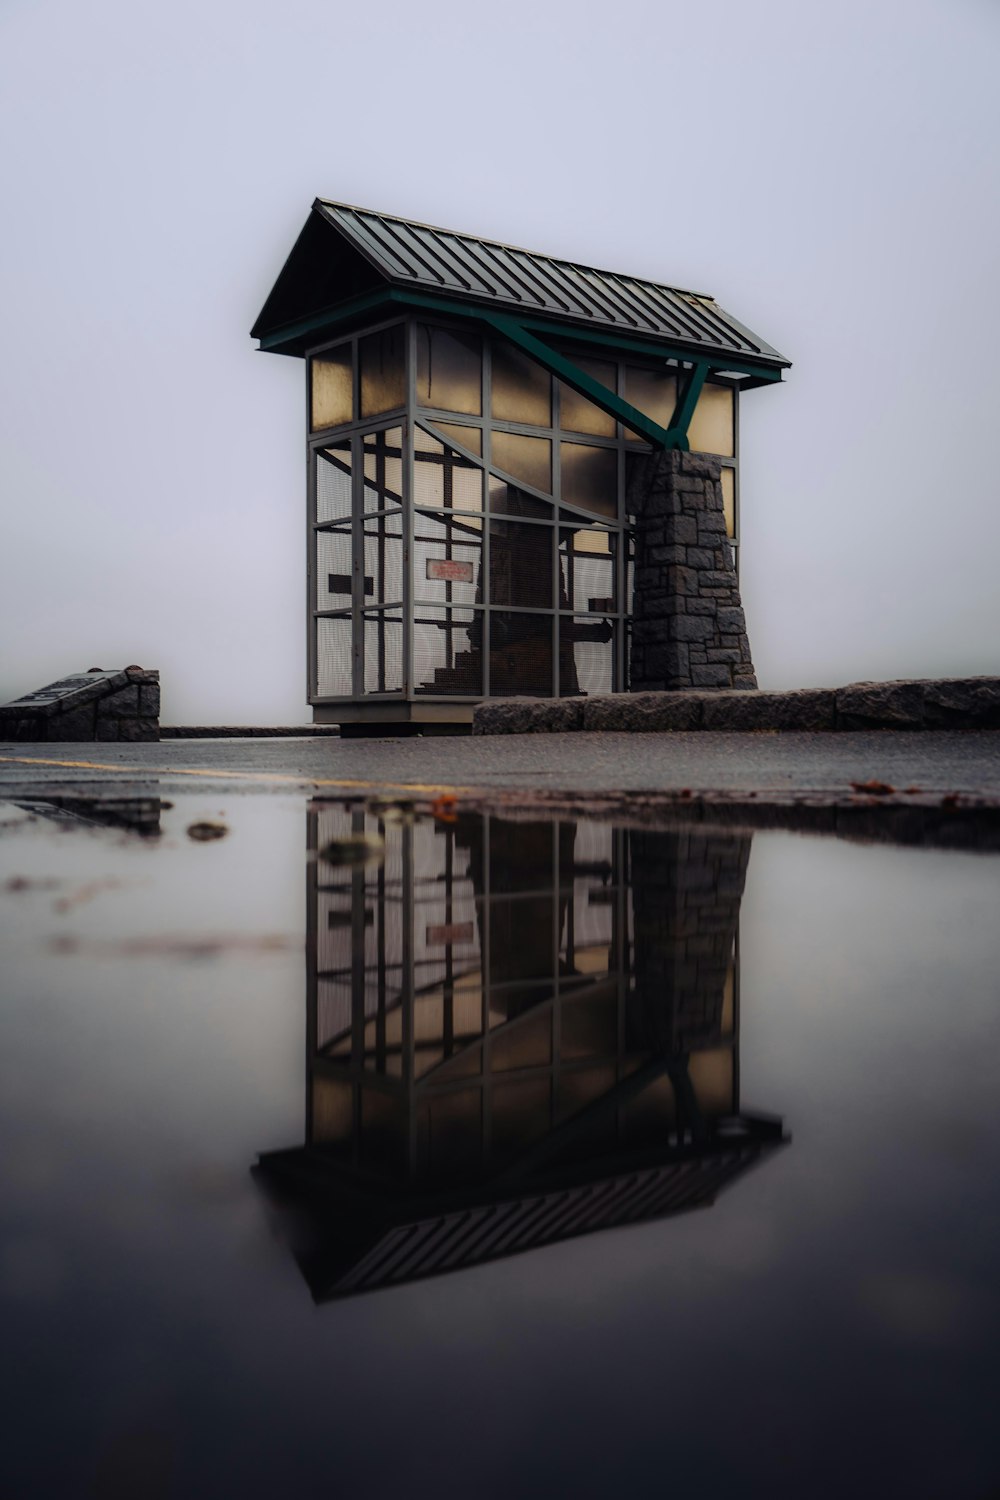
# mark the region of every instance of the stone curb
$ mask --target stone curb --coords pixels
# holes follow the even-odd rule
[[[827,732],[883,729],[902,730],[955,730],[1000,728],[1000,677],[982,677],[853,683],[838,689],[809,689],[784,692],[729,690],[626,693],[563,699],[517,698],[484,702],[473,710],[474,735],[582,731],[627,732]]]

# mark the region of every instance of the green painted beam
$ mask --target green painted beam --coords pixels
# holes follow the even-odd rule
[[[705,360],[710,370],[725,370],[751,377],[756,385],[781,382],[783,367],[749,356],[724,353],[706,356],[699,350],[587,326],[564,324],[555,319],[509,314],[518,327],[529,333],[538,333],[544,338],[575,339],[588,345],[621,353],[634,353],[657,359],[671,359],[684,362]],[[481,322],[506,316],[492,313],[486,308],[451,297],[406,291],[388,286],[271,331],[259,339],[261,351],[280,351],[283,345],[296,342],[315,332],[318,342],[325,332],[334,337],[338,328],[362,313],[382,307],[398,307],[400,311],[425,309],[456,318]]]
[[[517,319],[505,315],[482,312],[479,319],[498,332],[506,339],[524,351],[527,355],[604,411],[620,420],[639,436],[656,446],[663,448],[677,446],[670,431],[660,426],[580,368],[565,356],[554,350],[523,327]]]

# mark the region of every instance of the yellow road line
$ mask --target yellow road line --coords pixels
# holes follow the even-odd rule
[[[388,787],[414,793],[441,795],[470,793],[474,788],[452,784],[409,783],[389,780],[381,781],[345,778],[315,778],[278,773],[255,772],[182,767],[126,766],[80,760],[68,760],[0,755],[0,763],[43,766],[70,769],[103,771],[126,775],[139,779],[150,776],[184,776],[232,780],[243,780],[315,787],[333,787],[356,790],[379,790]]]

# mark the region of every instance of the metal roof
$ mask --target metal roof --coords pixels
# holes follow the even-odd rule
[[[781,354],[722,308],[712,297],[528,251],[495,241],[319,198],[312,207],[391,287],[468,302],[500,311],[607,330],[716,355],[745,356],[780,368],[790,364]]]

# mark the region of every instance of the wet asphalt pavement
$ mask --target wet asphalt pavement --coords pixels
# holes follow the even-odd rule
[[[1000,732],[885,732],[794,734],[590,734],[347,740],[333,738],[169,740],[154,744],[0,745],[0,796],[116,787],[155,779],[158,791],[285,791],[296,785],[366,791],[403,786],[427,790],[559,791],[586,794],[621,791],[727,793],[843,795],[853,783],[877,779],[901,788],[917,786],[928,792],[962,792],[1000,798]]]

